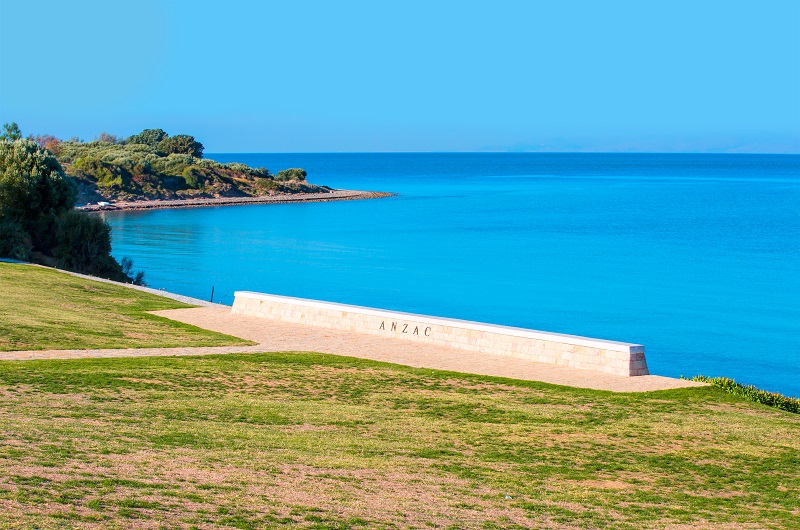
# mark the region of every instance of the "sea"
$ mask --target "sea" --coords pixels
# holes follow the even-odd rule
[[[256,291],[644,344],[650,373],[668,376],[723,376],[791,396],[800,396],[800,155],[700,154],[404,153],[357,154],[224,154],[207,154],[207,158],[278,170],[293,167],[306,168],[310,182],[336,188],[395,192],[396,196],[380,199],[299,204],[255,205],[104,213],[113,230],[113,255],[133,258],[135,270],[144,270],[147,285],[198,298],[231,304],[236,290]]]

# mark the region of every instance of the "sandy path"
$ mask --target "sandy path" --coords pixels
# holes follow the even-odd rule
[[[106,357],[192,355],[246,352],[291,351],[313,351],[382,361],[411,366],[537,381],[569,386],[621,392],[637,392],[670,389],[704,385],[699,383],[660,376],[625,377],[539,363],[508,357],[464,351],[442,347],[416,344],[363,334],[278,322],[251,316],[231,315],[230,307],[215,305],[204,307],[159,311],[155,314],[185,323],[254,341],[258,346],[231,347],[151,348],[110,350],[75,350],[0,352],[0,360]]]

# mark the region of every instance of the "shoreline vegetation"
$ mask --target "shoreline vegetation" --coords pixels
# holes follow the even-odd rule
[[[748,385],[740,383],[730,378],[722,377],[710,377],[702,375],[698,375],[688,379],[690,380],[707,383],[728,393],[756,403],[779,409],[795,414],[800,414],[800,398],[786,396],[780,393],[766,391],[752,385]]]
[[[302,168],[283,169],[274,174],[264,167],[254,168],[238,162],[223,163],[203,158],[204,146],[189,135],[171,136],[161,129],[148,129],[124,139],[103,133],[93,142],[83,142],[77,139],[65,141],[49,136],[38,136],[32,139],[53,154],[64,169],[65,174],[74,179],[79,188],[76,203],[84,208],[94,203],[113,203],[120,209],[139,209],[130,205],[140,202],[149,204],[143,207],[175,207],[183,204],[192,206],[218,204],[284,202],[286,195],[300,200],[326,198],[341,200],[345,198],[372,198],[385,195],[355,195],[348,190],[335,190],[327,186],[307,182],[307,172]]]
[[[204,146],[191,135],[170,135],[162,129],[146,129],[125,139],[102,132],[94,141],[85,142],[77,138],[62,140],[47,134],[31,137],[38,145],[54,155],[66,174],[77,185],[76,208],[85,211],[108,210],[135,210],[159,208],[194,207],[252,203],[257,204],[334,200],[348,200],[385,197],[393,194],[351,190],[338,190],[322,185],[312,184],[307,181],[307,172],[302,168],[283,169],[274,174],[264,167],[253,167],[237,162],[223,163],[203,158]]]

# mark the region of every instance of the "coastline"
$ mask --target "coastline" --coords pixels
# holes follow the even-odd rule
[[[304,193],[284,194],[254,197],[226,197],[171,199],[167,200],[157,199],[148,199],[133,201],[125,201],[109,202],[103,205],[97,204],[90,204],[75,207],[79,210],[91,212],[100,211],[128,211],[157,209],[201,207],[252,204],[269,204],[336,201],[343,200],[361,200],[381,198],[395,196],[397,193],[339,189],[321,193]]]

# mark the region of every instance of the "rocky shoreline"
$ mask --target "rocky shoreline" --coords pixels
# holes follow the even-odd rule
[[[195,198],[163,200],[159,199],[147,199],[132,201],[116,201],[100,202],[76,207],[76,209],[89,212],[100,211],[145,210],[157,209],[203,207],[231,205],[256,204],[296,203],[305,202],[322,202],[342,200],[359,200],[381,198],[397,195],[395,193],[353,190],[332,190],[328,192],[316,193],[303,193],[281,194],[262,196]]]

